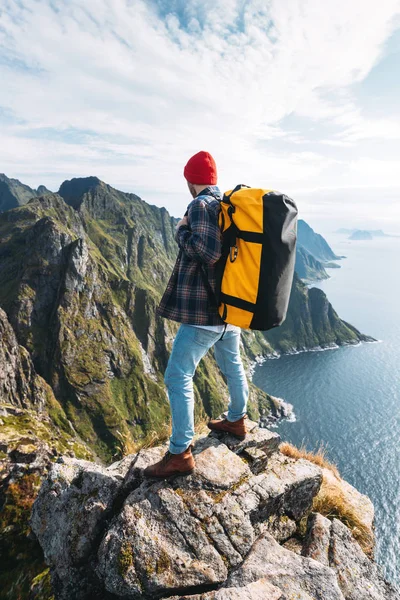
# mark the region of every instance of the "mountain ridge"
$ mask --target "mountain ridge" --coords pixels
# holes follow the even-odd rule
[[[7,177],[4,173],[0,173],[0,213],[4,211],[27,203],[31,197],[37,197],[46,193],[51,193],[44,185],[41,185],[35,190],[15,179]]]

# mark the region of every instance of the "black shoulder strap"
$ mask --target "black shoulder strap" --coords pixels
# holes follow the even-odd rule
[[[226,201],[230,202],[230,197],[236,192],[243,188],[250,188],[250,186],[248,186],[245,184],[238,184],[231,192],[229,195],[225,194],[223,196],[223,200]]]

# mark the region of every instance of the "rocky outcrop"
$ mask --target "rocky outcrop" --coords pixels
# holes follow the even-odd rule
[[[385,581],[378,566],[367,557],[346,526],[338,519],[330,520],[312,509],[323,479],[322,468],[305,459],[290,458],[279,451],[279,435],[250,423],[250,432],[241,443],[227,434],[200,435],[194,440],[195,472],[187,477],[180,476],[167,480],[143,480],[142,469],[164,455],[167,445],[142,450],[106,467],[77,459],[61,458],[54,464],[33,506],[31,523],[49,565],[56,600],[82,600],[94,597],[140,600],[169,597],[185,600],[274,598],[284,600],[295,597],[302,600],[399,599],[398,591]],[[306,530],[300,525],[306,521]]]
[[[318,513],[311,513],[308,520],[306,536],[302,550],[302,555],[309,557],[333,569],[339,582],[345,598],[352,600],[366,600],[378,598],[387,598],[391,600],[398,600],[400,596],[399,592],[384,579],[383,571],[379,565],[371,560],[364,554],[359,545],[354,539],[349,529],[337,518],[329,519]]]
[[[6,313],[0,307],[0,403],[6,403],[23,408],[36,407],[38,410],[43,409],[46,401],[46,394],[52,392],[42,378],[38,377],[36,373],[30,356],[28,352],[24,347],[19,345],[14,332],[8,320]]]

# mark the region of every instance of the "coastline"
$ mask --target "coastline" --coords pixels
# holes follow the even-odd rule
[[[278,359],[282,356],[299,354],[306,352],[322,352],[322,351],[338,349],[344,346],[351,347],[358,347],[365,343],[382,343],[384,340],[358,340],[358,342],[346,342],[340,345],[334,343],[323,347],[319,346],[297,350],[291,350],[284,352],[273,351],[272,353],[268,353],[256,355],[254,359],[250,361],[248,369],[248,374],[252,382],[255,370],[257,366],[262,364],[268,360]],[[282,398],[268,394],[273,400],[275,407],[275,415],[273,409],[267,416],[261,415],[259,421],[259,426],[265,428],[277,428],[279,421],[284,419],[290,422],[296,422],[296,417],[294,410],[293,405]]]
[[[365,343],[382,343],[383,340],[378,339],[376,340],[359,340],[356,342],[345,342],[339,345],[335,343],[323,347],[321,346],[316,346],[309,348],[305,348],[293,350],[289,350],[285,352],[274,351],[270,353],[260,354],[256,355],[254,359],[250,361],[248,371],[251,378],[253,377],[256,366],[262,364],[267,360],[278,359],[283,356],[300,354],[306,352],[320,352],[330,350],[339,349],[343,347],[357,347]]]

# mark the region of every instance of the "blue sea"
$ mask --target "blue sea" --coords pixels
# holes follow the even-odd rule
[[[378,339],[380,343],[367,343],[318,352],[307,352],[270,359],[255,368],[253,379],[254,383],[271,394],[281,398],[293,405],[295,421],[281,420],[276,429],[283,439],[300,446],[303,442],[308,450],[316,450],[321,443],[326,449],[326,457],[337,465],[341,475],[361,492],[368,495],[374,504],[377,541],[375,559],[382,567],[387,579],[400,587],[400,310],[400,237],[385,237],[362,241],[349,241],[345,235],[320,231],[336,254],[347,256],[338,262],[340,269],[327,269],[330,279],[313,284],[323,290],[339,316],[362,332]]]

